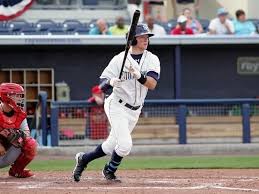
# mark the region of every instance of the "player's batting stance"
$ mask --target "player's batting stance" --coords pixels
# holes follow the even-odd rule
[[[24,111],[24,89],[20,85],[13,83],[2,83],[0,86],[0,168],[2,168],[12,165],[9,171],[9,175],[14,177],[21,178],[25,178],[30,177],[34,175],[31,171],[25,168],[33,159],[35,157],[37,144],[35,140],[30,137],[30,131],[27,123],[26,114]]]
[[[75,158],[76,160],[76,165],[73,172],[74,181],[79,181],[83,171],[91,161],[106,155],[111,155],[111,159],[104,167],[102,172],[104,177],[108,180],[115,181],[119,181],[115,175],[115,173],[124,157],[130,153],[132,146],[132,142],[131,133],[137,122],[146,96],[149,89],[151,90],[155,89],[160,73],[160,62],[157,56],[146,50],[149,44],[149,37],[154,36],[149,31],[147,26],[143,24],[140,24],[136,26],[134,37],[128,54],[126,58],[125,66],[120,80],[119,76],[125,52],[122,52],[112,58],[112,59],[108,65],[104,70],[100,77],[101,82],[100,87],[104,91],[113,86],[113,92],[105,101],[104,107],[111,126],[111,130],[109,136],[106,141],[96,147],[94,151],[87,153],[80,152],[76,154]]]

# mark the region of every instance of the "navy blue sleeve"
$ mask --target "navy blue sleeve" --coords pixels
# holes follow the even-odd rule
[[[105,78],[100,78],[99,86],[104,93],[106,93],[106,92],[113,87],[110,85],[109,84],[109,79]]]
[[[155,79],[157,82],[159,79],[159,74],[157,72],[153,71],[149,71],[149,73],[148,71],[146,75],[151,77]]]

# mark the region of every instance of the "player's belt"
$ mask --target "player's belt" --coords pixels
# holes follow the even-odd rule
[[[126,102],[124,106],[132,110],[137,110],[141,107],[139,106],[131,106],[131,105],[127,103]],[[119,102],[120,103],[122,103],[124,101],[120,99]]]

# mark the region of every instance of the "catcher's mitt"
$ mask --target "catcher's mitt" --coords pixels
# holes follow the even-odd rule
[[[24,147],[23,146],[25,135],[24,132],[18,129],[4,129],[0,131],[0,138],[18,148]]]

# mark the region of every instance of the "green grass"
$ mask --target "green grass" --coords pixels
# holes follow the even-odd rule
[[[224,168],[231,169],[238,169],[259,168],[259,156],[197,156],[189,157],[184,157],[128,157],[124,159],[119,169],[220,169]],[[68,171],[72,170],[74,166],[74,161],[72,157],[71,160],[34,160],[29,166],[30,169],[41,171]],[[88,170],[98,170],[102,169],[105,163],[110,158],[105,158],[94,161],[88,165]]]

